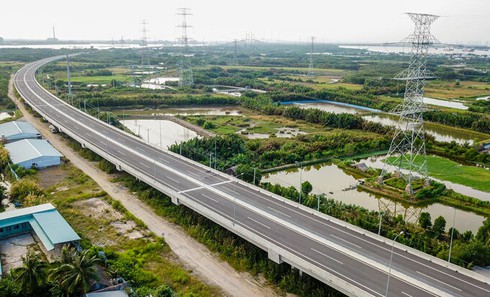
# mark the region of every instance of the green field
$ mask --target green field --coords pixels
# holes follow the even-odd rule
[[[483,96],[490,95],[490,83],[483,82],[465,81],[461,81],[458,86],[455,81],[446,81],[436,80],[434,81],[430,81],[425,88],[425,96],[433,98],[444,99],[448,99],[467,98]]]
[[[126,75],[115,75],[111,76],[77,76],[71,77],[71,81],[73,82],[77,82],[90,84],[91,83],[102,84],[104,83],[109,84],[113,80],[127,82],[131,80],[131,77]]]
[[[463,185],[468,186],[481,191],[490,192],[490,171],[483,168],[472,166],[466,166],[444,158],[435,156],[427,156],[427,160],[429,176],[442,180],[444,180]],[[387,159],[390,161],[394,159],[394,156]]]

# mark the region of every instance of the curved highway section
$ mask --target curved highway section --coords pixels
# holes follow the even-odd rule
[[[34,77],[37,69],[47,63],[64,58],[59,56],[34,62],[25,66],[16,73],[14,83],[22,98],[37,112],[63,132],[117,166],[118,170],[123,170],[170,196],[174,203],[183,204],[249,241],[266,251],[270,259],[278,263],[285,262],[350,296],[386,296],[392,241],[297,204],[278,196],[165,150],[148,144],[138,138],[117,129],[65,103],[40,86]],[[473,272],[396,243],[395,242],[387,296],[490,296],[490,280]]]

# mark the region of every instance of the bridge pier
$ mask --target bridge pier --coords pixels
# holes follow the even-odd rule
[[[281,258],[280,254],[270,249],[268,249],[268,258],[278,264],[284,263],[283,262]]]
[[[181,205],[181,204],[178,198],[173,196],[171,198],[172,203],[176,205]]]

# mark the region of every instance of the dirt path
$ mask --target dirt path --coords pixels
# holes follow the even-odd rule
[[[186,234],[180,227],[173,224],[156,215],[151,208],[142,202],[120,185],[110,182],[110,176],[97,168],[96,164],[81,157],[69,147],[60,135],[52,134],[48,128],[48,124],[42,122],[31,114],[27,112],[23,104],[16,100],[13,90],[13,84],[11,79],[9,86],[9,97],[16,102],[25,119],[33,124],[47,140],[77,167],[89,176],[105,191],[114,199],[118,200],[134,215],[143,221],[153,233],[159,236],[164,235],[165,240],[186,266],[209,284],[220,287],[227,296],[278,296],[272,289],[260,283],[248,273],[238,273],[227,263],[220,260],[216,255],[211,253],[207,248]]]

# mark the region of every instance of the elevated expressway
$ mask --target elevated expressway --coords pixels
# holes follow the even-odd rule
[[[123,170],[168,195],[174,203],[185,205],[268,252],[270,259],[278,263],[285,262],[350,296],[385,296],[390,260],[392,241],[315,211],[192,161],[171,152],[148,144],[140,139],[113,127],[68,105],[41,87],[35,79],[36,70],[45,64],[64,57],[60,56],[37,61],[25,66],[16,73],[14,83],[19,93],[30,106],[47,120],[81,144],[116,165],[119,170]],[[490,280],[473,272],[399,244],[395,242],[388,296],[490,296]]]

